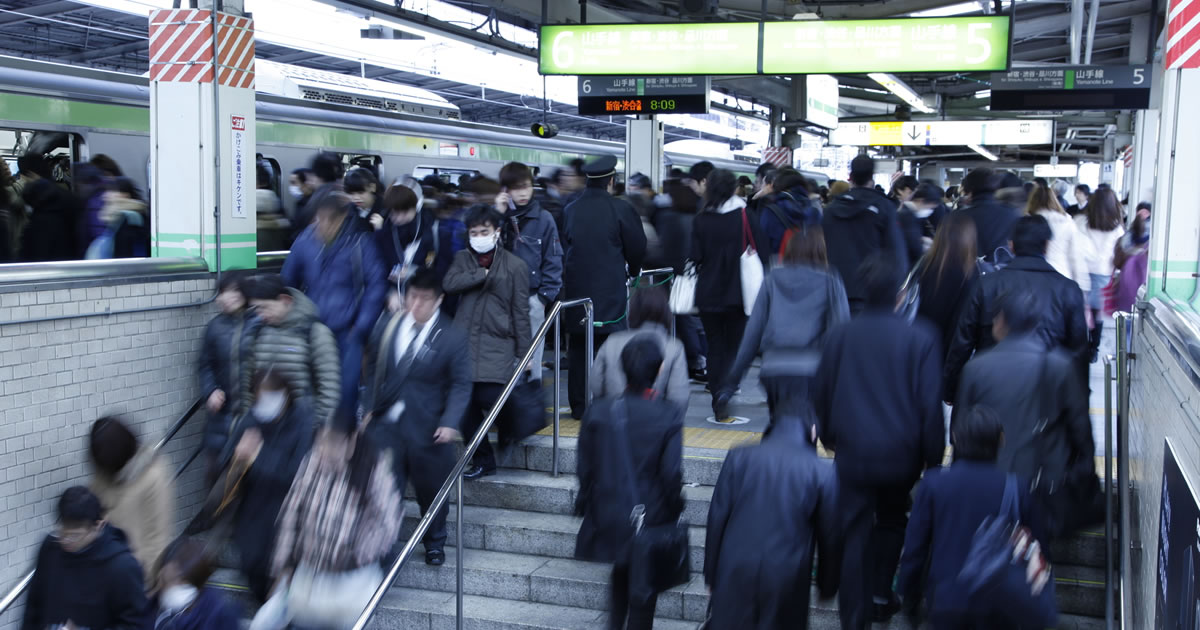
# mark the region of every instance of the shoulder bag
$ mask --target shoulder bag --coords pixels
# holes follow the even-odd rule
[[[1015,625],[1033,628],[1050,628],[1056,625],[1058,612],[1052,568],[1042,553],[1040,545],[1027,528],[1021,525],[1016,476],[1009,474],[1005,484],[1003,499],[998,513],[985,519],[974,534],[966,559],[957,579],[966,590],[970,610],[1002,615]]]
[[[763,264],[757,253],[757,248],[745,208],[741,210],[742,226],[742,253],[740,259],[740,271],[741,289],[745,316],[750,316],[764,278],[764,269]]]
[[[612,421],[616,435],[621,464],[629,484],[629,492],[635,503],[630,514],[630,522],[633,528],[633,537],[629,545],[629,583],[631,604],[644,605],[660,593],[687,582],[691,577],[688,537],[688,523],[681,517],[674,522],[652,525],[645,525],[646,506],[639,491],[633,462],[629,450],[631,445],[627,431],[628,410],[624,398],[619,398],[613,402]]]
[[[672,313],[679,315],[695,314],[695,297],[697,282],[697,274],[694,263],[688,261],[685,265],[683,273],[675,276],[672,282],[670,291],[669,304]]]

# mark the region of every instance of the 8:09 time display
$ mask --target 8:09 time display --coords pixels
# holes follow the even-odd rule
[[[580,95],[578,102],[579,114],[584,115],[622,115],[690,113],[707,113],[708,95],[674,95],[667,97],[633,96],[615,97],[589,97]]]

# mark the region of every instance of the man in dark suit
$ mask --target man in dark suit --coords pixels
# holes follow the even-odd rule
[[[404,488],[406,481],[411,479],[423,516],[452,470],[456,459],[454,442],[473,390],[467,336],[448,319],[438,317],[443,294],[441,284],[434,270],[420,269],[410,278],[405,295],[405,310],[381,318],[371,335],[366,357],[363,407],[371,436],[382,449],[391,449],[397,488]],[[435,566],[444,564],[447,509],[444,505],[425,535],[426,563]]]
[[[582,170],[588,180],[582,195],[565,207],[565,255],[564,292],[567,300],[587,297],[592,299],[595,323],[593,353],[597,350],[609,334],[626,329],[627,275],[635,278],[640,271],[646,251],[646,237],[640,218],[628,202],[612,197],[611,190],[616,172],[616,157],[604,156],[587,164]],[[586,340],[582,312],[575,308],[564,318],[569,336],[568,359],[568,400],[574,417],[582,419],[587,404],[586,375]]]
[[[924,470],[941,464],[945,447],[945,429],[940,395],[941,355],[939,335],[931,325],[920,319],[911,324],[895,311],[903,272],[887,252],[868,257],[857,278],[865,299],[865,308],[859,316],[828,331],[813,386],[813,405],[817,415],[820,438],[827,449],[834,451],[844,549],[839,594],[839,609],[843,630],[865,630],[871,621],[885,622],[900,609],[892,585],[903,544],[911,489]]]

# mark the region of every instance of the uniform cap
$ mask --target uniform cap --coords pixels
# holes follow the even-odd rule
[[[585,164],[582,170],[584,175],[589,178],[596,179],[607,177],[615,175],[617,164],[617,157],[610,155],[606,155],[597,158]]]

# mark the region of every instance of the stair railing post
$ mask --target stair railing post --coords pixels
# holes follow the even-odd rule
[[[464,571],[465,549],[463,534],[463,477],[459,474],[456,486],[456,555],[456,624],[457,630],[462,630],[464,625]]]
[[[1104,447],[1105,537],[1105,627],[1109,630],[1113,629],[1115,604],[1114,597],[1115,582],[1113,552],[1114,543],[1113,536],[1112,460],[1113,450],[1113,402],[1112,398],[1113,378],[1113,357],[1106,354],[1103,358],[1104,370],[1104,398],[1105,402]]]
[[[594,305],[590,300],[584,303],[586,317],[586,331],[585,335],[586,341],[586,365],[585,382],[586,394],[585,401],[590,404],[592,400],[592,395],[591,382],[594,357]]]
[[[553,427],[552,450],[552,476],[556,478],[559,474],[559,453],[561,402],[561,345],[562,341],[560,328],[561,310],[556,314],[554,322],[555,352],[553,362],[554,379],[553,402]]]

